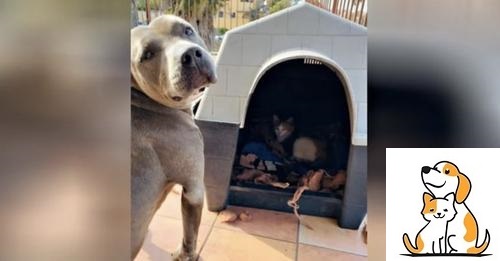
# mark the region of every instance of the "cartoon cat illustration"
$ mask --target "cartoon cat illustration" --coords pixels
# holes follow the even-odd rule
[[[457,213],[454,204],[455,200],[455,196],[453,193],[447,194],[445,198],[436,198],[426,192],[423,195],[424,206],[421,213],[424,219],[429,222],[417,233],[415,247],[410,240],[408,234],[403,234],[403,241],[406,248],[411,254],[426,254],[447,253],[448,249],[447,235],[446,234],[448,222],[454,219]]]

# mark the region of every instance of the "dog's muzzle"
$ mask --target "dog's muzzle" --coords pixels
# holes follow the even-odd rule
[[[431,168],[432,167],[427,166],[423,166],[425,167],[422,167],[421,171],[423,172],[421,173],[428,174],[430,172]]]
[[[421,172],[424,174],[429,174],[431,170],[433,170],[440,173],[440,172],[437,168],[433,167],[435,168],[432,168],[428,166],[424,166],[423,168],[422,166]]]
[[[210,61],[209,62],[210,57],[205,57],[208,55],[201,48],[197,47],[191,47],[184,52],[181,57],[181,63],[184,69],[191,70],[198,70],[200,76],[206,78],[206,84],[215,83],[217,79],[213,66]],[[196,87],[204,90],[207,87],[204,85],[196,86]]]

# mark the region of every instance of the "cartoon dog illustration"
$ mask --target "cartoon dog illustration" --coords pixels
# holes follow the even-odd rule
[[[439,254],[446,253],[446,242],[445,238],[447,226],[450,221],[453,220],[457,212],[454,206],[455,201],[455,197],[453,193],[448,194],[445,198],[435,198],[429,193],[425,192],[423,196],[424,206],[421,212],[424,219],[429,222],[416,234],[415,247],[410,240],[408,234],[403,234],[403,241],[407,250],[413,254]]]
[[[421,174],[422,180],[426,188],[437,198],[444,197],[450,193],[455,193],[455,206],[457,213],[456,217],[448,223],[447,236],[448,245],[447,246],[447,253],[482,254],[487,248],[490,241],[490,236],[487,229],[486,234],[482,244],[478,246],[478,227],[477,222],[474,216],[467,206],[465,201],[471,190],[471,183],[468,177],[460,171],[456,165],[447,161],[441,161],[434,165],[434,167],[424,166],[421,170]]]

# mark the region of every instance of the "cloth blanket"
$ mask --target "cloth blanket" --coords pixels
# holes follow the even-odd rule
[[[283,160],[278,156],[271,151],[264,143],[254,142],[250,142],[244,146],[241,152],[240,165],[247,168],[257,169],[267,171],[277,171],[278,167],[283,165]]]

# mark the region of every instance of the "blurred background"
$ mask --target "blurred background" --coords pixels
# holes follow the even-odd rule
[[[369,137],[368,156],[368,177],[369,191],[368,196],[369,222],[369,260],[385,260],[385,148],[404,147],[500,147],[500,37],[497,27],[500,23],[500,1],[492,0],[479,1],[467,0],[425,0],[413,1],[379,0],[369,2],[370,14],[368,32],[368,133]],[[406,173],[400,175],[415,175],[410,172]]]
[[[0,1],[0,164],[0,260],[129,260],[129,171],[130,165],[129,34],[131,25],[147,22],[146,1],[135,0],[135,9],[129,1],[32,1]],[[385,147],[498,147],[500,143],[500,37],[498,33],[500,2],[496,0],[429,0],[409,1],[387,0],[369,1],[317,1],[313,3],[362,24],[369,24],[369,223],[369,260],[385,260]],[[214,29],[212,50],[216,50],[226,30],[269,14],[294,2],[229,0],[213,6],[210,16]],[[178,11],[166,2],[150,0],[150,20],[157,10]],[[191,12],[191,2],[182,1],[183,5],[181,16]]]
[[[0,260],[129,260],[129,176],[130,154],[129,47],[130,3],[119,1],[29,1],[1,1],[0,4],[0,115]]]

